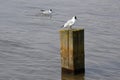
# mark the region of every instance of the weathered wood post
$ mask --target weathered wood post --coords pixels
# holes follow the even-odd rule
[[[84,51],[84,29],[68,29],[70,30],[66,29],[63,29],[59,31],[60,33],[60,48],[61,60],[62,72],[67,72],[75,74],[78,73],[84,73],[85,69],[84,66],[85,68]]]

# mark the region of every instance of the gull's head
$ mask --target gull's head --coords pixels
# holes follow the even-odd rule
[[[74,18],[75,19],[77,20],[77,17],[75,15]]]
[[[73,19],[77,20],[77,17],[75,16],[73,16]]]
[[[52,11],[52,9],[49,10]]]

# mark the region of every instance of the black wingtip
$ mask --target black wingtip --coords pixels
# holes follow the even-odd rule
[[[40,11],[44,11],[46,10],[42,10]]]

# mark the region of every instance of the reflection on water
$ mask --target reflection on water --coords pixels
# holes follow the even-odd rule
[[[85,74],[79,74],[75,75],[64,73],[62,73],[61,80],[85,80],[84,75]]]

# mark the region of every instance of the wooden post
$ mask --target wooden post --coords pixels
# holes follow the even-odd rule
[[[84,57],[84,29],[68,29],[70,30],[66,29],[63,29],[59,31],[60,33],[60,48],[61,60],[62,72],[67,72],[75,74],[78,73],[84,73],[85,69],[84,66],[85,68]]]

